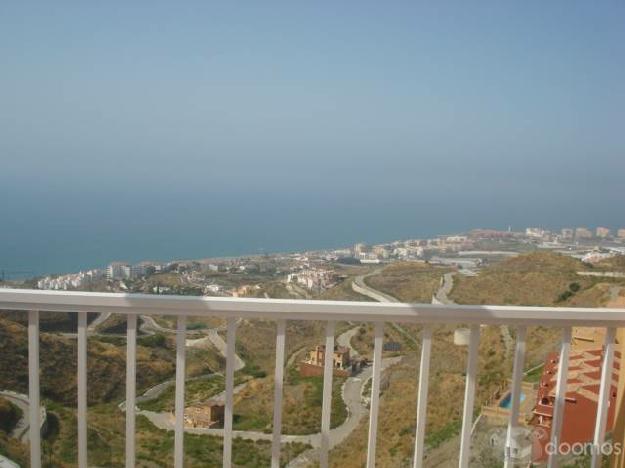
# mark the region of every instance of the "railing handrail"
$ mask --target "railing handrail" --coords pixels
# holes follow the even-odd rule
[[[615,327],[625,326],[625,309],[613,308],[593,308],[504,306],[488,305],[453,305],[307,300],[186,296],[37,290],[0,288],[0,310],[29,310],[63,312],[108,312],[124,314],[213,316],[278,320],[317,320],[322,321],[345,320],[373,322],[405,322],[434,324],[439,323],[494,324]]]

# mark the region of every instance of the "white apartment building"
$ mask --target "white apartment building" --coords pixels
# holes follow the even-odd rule
[[[336,274],[333,270],[316,269],[312,268],[293,273],[287,275],[287,283],[294,282],[310,290],[320,290],[327,289],[336,285],[338,279]]]
[[[544,229],[536,227],[528,227],[525,232],[526,236],[532,238],[538,239],[542,239],[545,234],[546,231]]]

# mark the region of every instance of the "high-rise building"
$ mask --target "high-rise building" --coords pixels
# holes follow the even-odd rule
[[[610,229],[605,227],[597,227],[596,230],[596,236],[600,238],[605,238],[610,236]]]
[[[585,239],[589,239],[593,237],[593,236],[592,232],[588,229],[584,227],[579,227],[575,229],[575,236],[576,240]]]
[[[574,235],[574,230],[570,228],[563,228],[561,231],[561,235],[562,239],[567,240],[572,240]]]
[[[108,265],[106,275],[108,279],[126,279],[131,277],[131,268],[128,264],[120,262],[114,262]]]
[[[625,239],[625,228],[620,228],[622,229],[618,229],[617,234],[618,237],[622,239]]]
[[[354,257],[360,257],[362,253],[363,254],[369,251],[369,249],[367,245],[363,243],[358,243],[354,245],[353,249],[354,253]]]

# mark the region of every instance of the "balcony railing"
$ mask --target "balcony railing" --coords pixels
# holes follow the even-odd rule
[[[39,345],[39,311],[78,313],[78,342],[77,373],[78,467],[87,468],[87,312],[127,315],[126,420],[126,468],[135,467],[135,412],[137,315],[168,315],[177,317],[176,348],[174,466],[183,468],[186,316],[213,316],[225,318],[227,323],[225,415],[223,437],[223,467],[230,467],[232,459],[233,413],[233,395],[236,323],[239,318],[275,320],[277,324],[275,382],[271,467],[278,467],[280,462],[282,391],[285,356],[285,325],[288,320],[326,321],[325,349],[334,349],[335,325],[337,321],[367,322],[374,324],[374,345],[367,460],[367,467],[375,466],[375,457],[384,322],[413,323],[423,325],[417,403],[415,443],[413,467],[421,467],[423,462],[429,370],[432,340],[432,325],[444,323],[461,323],[470,325],[462,428],[460,434],[459,467],[468,467],[469,463],[480,333],[480,325],[512,325],[516,327],[516,343],[513,367],[510,411],[505,454],[505,467],[512,467],[514,462],[510,457],[511,439],[519,420],[519,408],[527,326],[537,325],[559,327],[563,330],[555,400],[550,438],[557,447],[562,425],[572,326],[607,327],[593,446],[601,447],[605,437],[616,328],[625,326],[625,309],[519,307],[507,306],[473,306],[361,302],[192,297],[0,289],[0,310],[28,310],[29,428],[40,428]],[[321,426],[320,465],[327,468],[330,443],[330,419],[333,371],[333,353],[325,353]],[[39,430],[30,430],[30,459],[32,468],[41,467],[41,443]],[[600,465],[600,450],[593,450],[592,467]],[[558,464],[557,454],[550,454],[547,466],[554,467]]]

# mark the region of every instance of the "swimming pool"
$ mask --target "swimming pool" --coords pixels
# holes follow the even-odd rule
[[[499,407],[506,409],[510,409],[511,405],[511,393],[509,393],[499,402]],[[525,399],[525,395],[522,391],[520,397],[520,402],[523,402]]]

